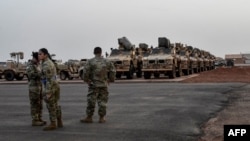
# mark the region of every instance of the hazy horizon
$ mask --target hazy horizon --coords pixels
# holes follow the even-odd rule
[[[108,0],[104,1],[92,0],[76,0],[72,1],[68,0],[5,0],[0,2],[0,46],[1,48],[0,61],[5,61],[10,59],[10,52],[24,51],[25,56],[24,60],[30,59],[32,51],[36,51],[44,47],[48,49],[50,53],[56,54],[56,59],[61,59],[66,62],[69,59],[76,59],[89,58],[93,57],[93,48],[99,46],[103,48],[103,55],[106,51],[110,53],[110,47],[114,48],[118,47],[117,39],[121,37],[126,36],[133,44],[137,46],[142,42],[154,47],[158,45],[158,37],[168,37],[172,43],[179,42],[208,51],[218,57],[223,57],[228,54],[250,53],[248,45],[248,39],[250,36],[250,1],[246,0],[188,0],[138,0],[134,1],[130,0]]]

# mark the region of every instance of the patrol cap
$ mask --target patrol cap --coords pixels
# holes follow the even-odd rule
[[[101,54],[102,52],[102,51],[101,47],[95,47],[94,50],[94,54]]]

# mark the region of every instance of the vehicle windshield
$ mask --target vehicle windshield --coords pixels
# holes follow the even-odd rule
[[[180,51],[180,55],[183,56],[187,55],[186,54],[186,52],[184,51]]]
[[[130,55],[130,51],[122,51],[117,49],[113,49],[111,52],[110,56],[124,55]]]
[[[167,48],[154,48],[151,53],[151,54],[155,55],[154,54],[156,55],[157,54],[170,54],[171,53],[171,49]]]

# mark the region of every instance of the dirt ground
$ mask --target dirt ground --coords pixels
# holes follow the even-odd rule
[[[188,83],[205,83],[209,82],[213,83],[228,82],[241,82],[246,84],[243,87],[239,88],[232,92],[227,93],[229,97],[229,102],[228,106],[217,114],[217,116],[211,119],[201,127],[204,133],[199,139],[198,141],[223,141],[224,139],[223,126],[227,124],[246,124],[250,125],[250,110],[249,112],[250,106],[250,67],[233,67],[229,68],[223,67],[225,68],[218,68],[214,70],[210,71],[202,72],[199,76],[188,79],[183,81],[183,82]]]

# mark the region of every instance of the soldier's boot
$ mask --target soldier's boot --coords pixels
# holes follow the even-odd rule
[[[87,116],[85,119],[81,119],[80,122],[85,123],[93,123],[93,121],[92,116]]]
[[[60,128],[64,127],[63,126],[63,124],[61,116],[57,118],[57,126]]]
[[[46,121],[42,120],[41,116],[40,115],[38,120],[41,122],[43,122],[43,125],[46,125],[48,123]]]
[[[32,120],[32,126],[43,126],[44,124],[44,123],[38,120]]]
[[[41,119],[38,120],[44,124],[42,125],[46,125],[47,123],[47,122]]]
[[[63,127],[62,116],[61,108],[62,107],[58,106],[57,113],[57,125],[60,129],[61,128]]]
[[[106,116],[100,116],[99,121],[99,123],[105,123],[106,122],[105,117]]]
[[[57,128],[56,123],[55,121],[52,121],[51,124],[43,128],[44,132],[45,131],[55,130]]]

